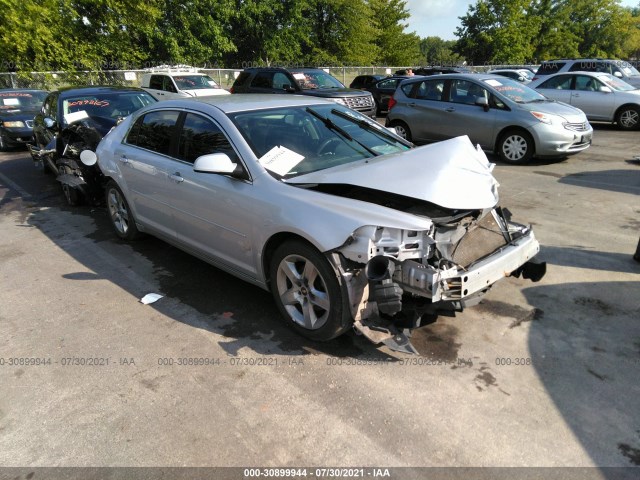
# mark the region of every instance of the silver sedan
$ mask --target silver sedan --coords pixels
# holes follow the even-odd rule
[[[333,102],[307,97],[269,95],[235,95],[227,97],[162,102],[130,116],[103,139],[95,153],[83,151],[82,162],[97,162],[106,179],[106,204],[117,236],[131,240],[141,232],[151,233],[238,277],[271,291],[282,316],[291,327],[313,340],[329,340],[354,327],[375,342],[383,342],[397,350],[412,351],[401,330],[419,325],[424,317],[432,321],[441,310],[455,311],[478,302],[494,283],[510,273],[537,281],[544,273],[544,265],[530,262],[540,248],[530,227],[511,222],[507,213],[498,207],[498,186],[485,155],[463,137],[418,149],[367,117]]]
[[[621,130],[636,130],[640,128],[640,90],[611,74],[596,72],[568,72],[543,77],[531,83],[530,86],[549,98],[569,104],[582,110],[589,120],[616,123]]]

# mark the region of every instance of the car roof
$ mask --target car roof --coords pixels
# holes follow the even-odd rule
[[[480,81],[488,79],[496,79],[502,81],[509,80],[502,76],[492,74],[484,73],[449,73],[435,76],[423,76],[417,75],[412,77],[408,77],[403,83],[410,83],[414,81],[418,81],[431,80],[433,81],[451,79],[464,79]]]
[[[311,96],[301,95],[252,94],[235,94],[231,95],[202,97],[195,97],[176,100],[169,100],[156,103],[154,107],[181,108],[192,108],[194,103],[199,103],[213,106],[225,113],[235,113],[244,111],[248,111],[295,106],[307,106],[325,104],[337,105],[333,101]]]
[[[0,93],[8,93],[6,92],[24,93],[41,92],[48,93],[46,92],[48,91],[39,89],[23,88],[15,89],[17,88],[12,88],[8,89],[0,89]]]
[[[85,95],[124,92],[145,92],[143,89],[135,87],[106,86],[84,86],[82,87],[74,86],[59,89],[60,97],[63,98],[80,94]]]

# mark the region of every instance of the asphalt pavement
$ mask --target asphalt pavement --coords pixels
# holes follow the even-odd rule
[[[416,331],[411,339],[420,356],[398,354],[351,333],[329,343],[315,343],[298,336],[283,325],[268,292],[244,283],[152,237],[127,245],[112,233],[104,207],[67,207],[55,179],[36,168],[25,150],[0,153],[0,467],[385,467],[398,479],[407,472],[392,467],[555,467],[586,467],[584,478],[639,478],[639,469],[609,470],[605,467],[640,467],[640,264],[632,260],[640,233],[640,165],[633,157],[640,154],[639,132],[623,132],[598,124],[590,150],[561,161],[543,161],[520,167],[497,163],[494,173],[500,183],[501,204],[512,212],[514,220],[533,224],[549,272],[539,284],[511,277],[498,282],[481,304]],[[38,470],[36,476],[0,469],[12,478],[48,478]],[[146,306],[138,300],[152,291],[164,297]],[[417,478],[432,478],[426,469]]]

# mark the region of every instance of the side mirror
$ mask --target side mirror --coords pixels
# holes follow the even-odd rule
[[[96,153],[90,150],[83,150],[80,154],[80,159],[83,164],[87,166],[92,166],[96,164],[97,162],[97,157]]]
[[[618,77],[619,78],[623,78],[623,76],[621,72],[617,71],[615,73],[614,71],[614,76]]]
[[[519,82],[524,82],[526,81],[525,77],[521,76],[519,76],[518,79]]]
[[[229,156],[224,153],[214,153],[212,154],[204,155],[197,158],[194,163],[193,170],[199,173],[228,174],[232,174],[236,170],[237,164],[232,162]]]
[[[610,87],[606,86],[600,86],[598,90],[598,91],[606,93],[612,93],[613,90]]]
[[[49,117],[44,117],[43,121],[46,128],[51,129],[55,128],[57,124],[57,122],[51,118]]]
[[[283,85],[283,90],[288,93],[294,93],[296,92],[295,88],[290,85]]]
[[[488,100],[484,97],[479,97],[475,99],[475,104],[482,107],[484,111],[488,111],[489,109],[489,105]]]

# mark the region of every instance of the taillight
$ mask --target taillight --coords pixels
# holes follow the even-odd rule
[[[234,87],[232,86],[229,91],[233,94],[234,92]]]
[[[397,103],[397,102],[394,97],[390,97],[388,104],[388,110],[390,111]]]

